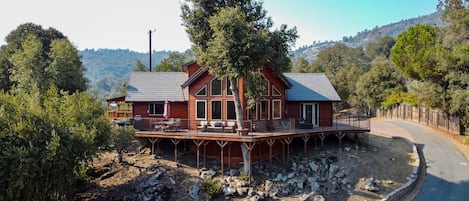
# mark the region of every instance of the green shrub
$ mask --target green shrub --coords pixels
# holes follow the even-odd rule
[[[223,187],[218,179],[207,179],[202,182],[202,189],[208,194],[209,198],[209,199],[213,199],[219,196],[223,191]]]

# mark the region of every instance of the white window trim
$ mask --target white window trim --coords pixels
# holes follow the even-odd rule
[[[269,99],[264,99],[262,100],[260,100],[259,107],[260,105],[259,110],[260,120],[270,120],[270,116],[272,116],[268,114],[270,114],[270,103]],[[262,102],[264,102],[262,101],[267,102],[267,119],[262,118]],[[257,116],[257,113],[256,114]]]
[[[207,101],[205,100],[196,100],[195,107],[195,119],[198,120],[207,120]],[[205,106],[205,112],[204,110],[205,114],[205,118],[198,118],[197,115],[198,107],[197,109],[198,105],[198,102],[204,102]]]
[[[215,78],[211,80],[210,83],[210,96],[222,96],[223,94],[223,82],[224,81],[220,80],[220,86],[221,84],[220,89],[220,95],[213,95],[213,91],[212,88],[213,90],[212,85],[213,87],[212,83],[214,80],[218,80],[219,79]]]
[[[149,116],[163,116],[164,114],[164,103],[152,102],[154,103],[148,103],[148,108],[147,112]],[[159,114],[151,114],[150,111],[151,113],[150,109],[150,105],[154,104],[152,105],[161,104],[163,105],[163,113]]]
[[[255,119],[251,119],[248,117],[250,117],[249,113],[251,109],[252,111],[252,108],[248,110],[247,109],[248,113],[247,116],[249,121],[250,120],[258,120],[259,119],[258,114],[258,112],[259,104],[256,104],[255,111]]]
[[[280,90],[278,90],[273,84],[272,87],[272,96],[277,96],[275,97],[282,96],[282,92],[281,94]],[[279,95],[275,95],[274,91],[277,91]]]
[[[210,119],[213,120],[222,120],[223,116],[223,101],[221,100],[211,100],[210,105],[211,109],[210,107],[210,112],[211,116]],[[213,108],[213,102],[220,102],[220,108],[221,106],[220,110],[221,114],[220,115],[220,119],[214,119],[213,116],[212,106]]]
[[[229,81],[227,77],[225,80],[226,92],[226,96],[233,96],[233,94],[229,95],[231,94],[228,94],[228,90],[229,91],[231,92],[231,88],[230,90],[228,86]],[[236,78],[236,84],[238,84],[238,80]]]
[[[205,85],[201,88],[195,93],[195,96],[203,97],[207,96],[207,84]],[[205,95],[196,95],[201,91],[203,91],[201,90],[205,89]]]
[[[281,99],[275,99],[273,100],[272,101],[272,119],[281,119],[282,117],[282,103]],[[279,108],[279,115],[280,115],[279,117],[275,117],[275,103],[278,102],[280,107]]]
[[[225,119],[228,120],[236,120],[236,107],[234,103],[234,100],[226,100],[225,103]],[[228,102],[233,102],[233,106],[235,107],[235,118],[233,119],[228,119]]]

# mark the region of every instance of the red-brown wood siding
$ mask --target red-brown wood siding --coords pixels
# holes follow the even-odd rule
[[[317,103],[319,106],[319,126],[322,127],[332,126],[333,121],[332,117],[333,113],[332,106],[332,102],[306,102],[292,101],[288,101],[287,104],[287,117],[289,118],[293,118],[297,119],[300,118],[301,109],[300,107],[301,103]]]
[[[319,126],[325,127],[332,126],[333,122],[332,115],[333,117],[332,107],[332,103],[330,102],[320,102],[319,105],[319,118],[320,116],[319,122]]]
[[[163,115],[149,115],[148,112],[149,107],[149,103],[163,103],[164,105],[164,102],[134,102],[133,105],[133,116],[139,115],[143,118],[163,118]],[[187,117],[187,102],[170,102],[170,114],[169,118],[177,118],[186,119]]]

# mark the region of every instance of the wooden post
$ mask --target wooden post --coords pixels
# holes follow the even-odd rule
[[[220,146],[221,150],[220,152],[221,156],[221,173],[223,179],[224,176],[224,148],[227,144],[229,142],[225,141],[216,141],[219,146]]]
[[[303,136],[302,137],[302,138],[304,142],[304,152],[306,155],[307,151],[307,143],[310,138],[310,136],[309,135],[305,135]]]
[[[153,154],[155,154],[154,148],[154,144],[160,140],[159,138],[148,138],[152,146],[151,149],[151,154],[155,155]],[[159,145],[158,148],[159,150]]]
[[[203,167],[206,168],[206,147],[210,141],[206,141],[208,142],[203,143],[204,157],[203,163]]]
[[[290,146],[291,143],[293,139],[294,138],[288,137],[284,139],[286,144],[288,145],[286,145],[287,147],[287,161],[289,161]]]
[[[269,146],[269,161],[270,167],[269,165],[270,175],[272,175],[272,146],[274,145],[275,141],[275,139],[270,139],[266,141],[268,142],[267,143]]]
[[[231,169],[231,161],[232,163],[231,158],[231,147],[232,143],[230,141],[228,144],[228,157],[229,161],[228,165],[228,169]]]
[[[339,132],[334,134],[338,137],[339,141],[339,146],[342,147],[342,141],[343,137],[347,134],[341,132],[340,130]]]
[[[180,141],[180,139],[171,139],[171,140],[173,143],[175,147],[174,150],[174,160],[176,164],[177,162],[177,155],[178,145]]]
[[[319,136],[319,137],[321,141],[321,150],[325,149],[324,148],[324,141],[326,137],[326,136],[325,132],[321,132]]]
[[[243,145],[245,146],[249,153],[248,154],[249,158],[248,162],[249,168],[248,177],[249,175],[249,182],[251,185],[252,173],[252,159],[251,152],[253,149],[256,143],[257,142],[244,142]]]
[[[193,140],[193,141],[195,144],[197,148],[197,153],[196,160],[197,166],[196,164],[197,170],[199,170],[200,158],[200,147],[204,142],[204,140]]]

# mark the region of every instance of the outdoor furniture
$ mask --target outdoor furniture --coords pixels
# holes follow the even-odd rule
[[[199,121],[199,125],[197,127],[198,130],[205,132],[207,131],[207,126],[208,122],[206,121]]]

